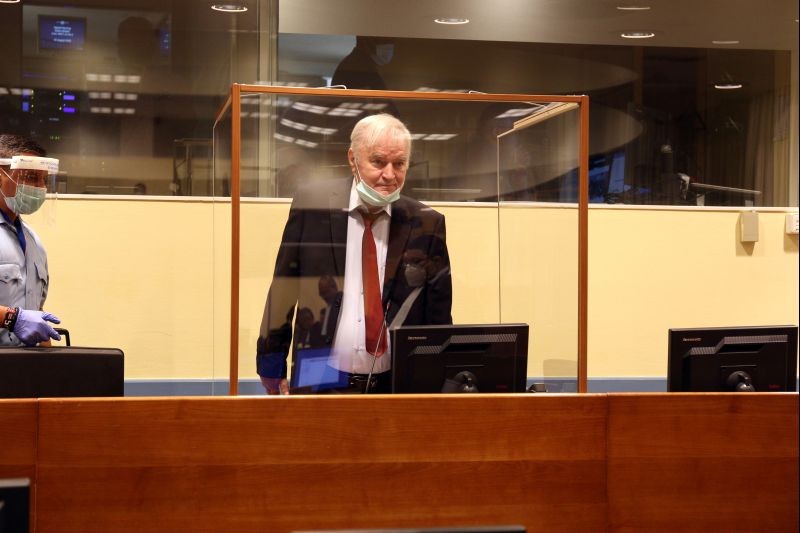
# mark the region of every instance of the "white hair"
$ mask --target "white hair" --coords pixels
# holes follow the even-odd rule
[[[402,140],[406,146],[406,152],[410,158],[411,148],[411,136],[409,131],[405,125],[397,118],[387,113],[381,113],[368,116],[360,120],[354,127],[350,135],[351,143],[350,147],[354,152],[372,147],[381,139],[385,137]]]

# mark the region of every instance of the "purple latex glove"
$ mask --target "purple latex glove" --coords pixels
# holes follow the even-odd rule
[[[27,346],[32,346],[40,342],[51,339],[60,340],[60,336],[48,323],[60,324],[60,319],[50,313],[39,311],[26,310],[20,309],[13,330],[17,337]]]

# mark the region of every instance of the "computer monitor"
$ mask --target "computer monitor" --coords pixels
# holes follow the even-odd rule
[[[124,355],[121,350],[113,348],[61,346],[59,347],[8,347],[0,348],[0,398],[78,397],[91,397],[124,396]]]
[[[83,51],[85,46],[87,20],[83,17],[65,17],[50,15],[39,15],[38,20],[39,50]]]
[[[797,326],[763,326],[759,327],[742,327],[670,329],[668,349],[668,392],[716,392],[753,391],[764,392],[796,390],[796,375],[798,330]]]
[[[449,325],[405,326],[392,330],[392,389],[394,393],[446,393],[469,392],[492,393],[524,392],[527,379],[527,360],[529,329],[528,324],[485,324],[481,325]]]
[[[30,508],[30,493],[31,491],[29,478],[0,478],[0,533],[28,533],[30,530],[29,526]]]

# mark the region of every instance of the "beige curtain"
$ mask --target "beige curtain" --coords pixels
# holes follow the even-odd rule
[[[754,99],[749,106],[747,136],[745,150],[745,176],[751,176],[754,189],[763,191],[757,205],[770,206],[787,206],[789,185],[789,136],[790,96],[789,87],[781,87],[776,92],[760,96]]]

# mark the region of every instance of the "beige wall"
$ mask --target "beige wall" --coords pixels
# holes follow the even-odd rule
[[[198,200],[90,199],[64,196],[29,219],[48,249],[52,283],[46,308],[61,317],[75,345],[117,346],[125,350],[127,378],[224,378],[228,372],[230,204]],[[784,234],[784,212],[760,212],[760,241],[750,246],[738,242],[738,211],[625,208],[594,208],[590,210],[589,291],[589,377],[665,377],[668,327],[720,326],[798,323],[798,239]],[[524,321],[532,324],[532,348],[528,375],[575,375],[577,307],[577,217],[574,208],[518,206],[500,209],[473,205],[448,205],[438,207],[446,216],[454,284],[454,320],[459,323]],[[254,377],[254,348],[265,296],[289,205],[281,200],[243,203],[242,225],[240,362],[242,377]]]

